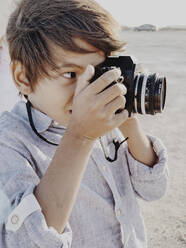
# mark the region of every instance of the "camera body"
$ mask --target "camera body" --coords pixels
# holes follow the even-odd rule
[[[136,65],[133,62],[131,56],[108,56],[104,62],[95,67],[95,74],[89,83],[95,82],[94,81],[107,71],[116,68],[120,68],[122,77],[117,81],[113,82],[108,86],[104,90],[116,83],[123,83],[127,89],[127,94],[125,95],[126,99],[126,103],[125,107],[128,111],[130,117],[131,113],[150,114],[154,115],[154,114],[162,112],[164,108],[166,95],[166,77],[160,77],[157,73],[151,74],[147,74],[139,73],[135,76],[135,69]],[[117,113],[121,111],[118,109]]]

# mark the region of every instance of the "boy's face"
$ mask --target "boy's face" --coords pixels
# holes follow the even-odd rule
[[[82,40],[76,38],[75,42],[81,47],[85,48],[91,52],[91,53],[82,54],[73,52],[66,51],[61,48],[57,47],[52,47],[55,60],[56,64],[61,67],[60,74],[53,79],[49,79],[45,78],[40,79],[37,86],[35,90],[28,95],[28,97],[34,107],[42,112],[46,114],[63,126],[67,126],[71,115],[72,105],[76,84],[78,77],[83,73],[85,69],[88,64],[95,66],[99,64],[105,60],[105,56],[103,52],[99,50]]]

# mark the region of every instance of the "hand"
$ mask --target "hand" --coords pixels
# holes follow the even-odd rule
[[[116,110],[120,109],[124,109],[126,101],[124,96],[126,93],[126,88],[123,84],[117,83],[110,87],[104,90],[111,82],[116,81],[120,77],[121,73],[118,69],[115,69],[108,71],[92,83],[90,85],[89,81],[94,74],[94,66],[88,65],[84,73],[78,78],[73,101],[72,110],[72,114],[67,130],[79,137],[94,140],[101,136],[102,136],[111,130],[121,125],[128,117],[128,112],[129,111],[125,110],[115,115]]]

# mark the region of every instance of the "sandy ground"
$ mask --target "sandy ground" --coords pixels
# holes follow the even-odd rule
[[[127,49],[128,53],[134,55],[143,66],[154,72],[158,72],[167,77],[167,97],[165,110],[163,114],[152,116],[139,116],[144,129],[148,132],[161,138],[166,146],[168,151],[169,158],[170,180],[169,190],[164,198],[155,202],[139,202],[141,206],[147,229],[148,241],[148,248],[186,248],[186,161],[186,100],[186,32],[173,32],[157,32],[153,33],[139,32],[123,32],[123,38],[128,42]],[[11,108],[18,99],[16,90],[11,81],[10,75],[3,75],[4,68],[0,66],[0,111],[11,109]],[[0,17],[0,21],[6,22],[5,18],[8,12],[4,10]],[[8,62],[5,57],[1,57],[1,61],[7,66]],[[2,1],[0,6],[3,10],[3,5],[7,5],[12,1],[6,1],[6,3]],[[3,24],[1,25],[0,34],[4,32]]]
[[[169,189],[165,197],[159,201],[151,202],[140,202],[147,229],[148,241],[148,248],[182,248],[186,247],[186,169],[186,108],[186,65],[186,32],[173,32],[157,32],[153,33],[143,32],[123,32],[123,38],[128,42],[127,49],[128,53],[134,55],[142,65],[143,67],[147,68],[152,72],[158,72],[162,75],[165,75],[167,79],[167,97],[165,109],[163,114],[152,116],[139,116],[144,129],[148,132],[161,138],[166,146],[168,151],[169,161],[170,180]]]

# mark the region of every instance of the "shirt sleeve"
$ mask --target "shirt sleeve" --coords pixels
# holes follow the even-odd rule
[[[126,153],[129,169],[131,180],[134,190],[137,195],[138,196],[143,199],[149,201],[157,200],[163,197],[167,191],[168,185],[168,180],[169,174],[168,170],[167,163],[168,158],[166,149],[161,140],[157,138],[150,135],[147,135],[147,136],[151,142],[154,150],[158,158],[158,162],[152,167],[150,167],[134,159],[128,150],[127,148]]]
[[[72,237],[72,231],[68,222],[62,234],[60,234],[52,227],[47,226],[47,224],[41,208],[34,194],[34,189],[39,183],[40,179],[26,157],[14,149],[4,145],[0,145],[0,183],[2,186],[2,190],[10,202],[11,210],[9,215],[0,225],[0,247],[7,248],[11,248],[13,247],[18,248],[22,247],[27,248],[52,248],[67,248],[71,247]]]

